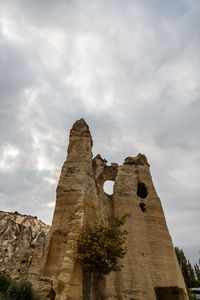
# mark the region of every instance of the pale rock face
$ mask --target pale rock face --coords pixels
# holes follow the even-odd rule
[[[74,262],[73,256],[75,243],[75,239],[79,230],[83,225],[86,219],[94,221],[99,219],[98,204],[98,200],[92,165],[92,139],[87,125],[83,119],[74,124],[71,130],[67,161],[64,163],[57,189],[57,195],[56,204],[50,234],[50,238],[46,248],[44,262],[41,273],[41,278],[53,283],[53,289],[55,290],[57,299],[66,299],[67,294],[69,299],[82,299],[82,273],[80,265]]]
[[[63,166],[57,189],[56,205],[48,242],[45,249],[45,253],[41,273],[41,279],[50,282],[55,293],[55,300],[176,300],[188,300],[183,279],[175,254],[171,239],[167,227],[160,200],[154,188],[147,160],[144,155],[139,154],[135,157],[127,157],[121,167],[114,163],[107,167],[106,160],[99,155],[92,159],[92,140],[88,126],[82,118],[74,124],[71,131],[67,159]],[[81,266],[74,260],[75,242],[79,229],[83,226],[86,220],[93,222],[106,221],[111,215],[118,216],[127,213],[131,214],[124,228],[129,232],[126,243],[127,254],[122,262],[124,266],[120,272],[113,272],[102,279],[94,278],[89,278],[88,274],[82,274]],[[108,180],[114,181],[114,190],[113,195],[107,195],[103,189],[103,183]]]
[[[45,240],[50,228],[50,227],[39,220],[35,217],[24,215],[17,213],[12,213],[0,211],[0,273],[8,275],[12,278],[18,280],[24,279],[28,280],[32,282],[33,286],[36,290],[49,290],[49,284],[39,280],[39,273],[41,266],[42,259],[44,248]]]

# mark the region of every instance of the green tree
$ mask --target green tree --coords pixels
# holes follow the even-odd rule
[[[36,295],[32,288],[32,286],[30,282],[26,281],[17,282],[13,281],[10,285],[8,289],[7,294],[5,299],[8,300],[40,300],[40,297]]]
[[[100,224],[92,224],[88,222],[86,224],[81,231],[77,240],[77,252],[75,257],[82,265],[84,272],[97,272],[100,274],[108,275],[111,271],[117,271],[122,268],[122,264],[119,263],[118,260],[124,257],[126,253],[126,249],[124,245],[125,239],[128,232],[119,228],[126,222],[128,216],[127,214],[120,217],[114,217],[109,220],[109,225],[105,225],[102,221]]]
[[[10,278],[5,276],[6,275],[0,275],[0,300],[1,298],[1,297],[5,295],[11,282],[11,279]]]
[[[187,289],[189,300],[196,300],[196,297],[190,289]]]
[[[200,285],[199,277],[197,276],[200,276],[199,270],[200,272],[199,265],[195,263],[194,268],[191,264],[190,261],[186,258],[184,253],[182,249],[180,249],[177,247],[175,247],[175,250],[180,267],[183,275],[188,293],[188,296],[190,300],[195,300],[196,298],[190,289],[190,288],[195,287],[199,287]]]
[[[200,280],[200,263],[198,266],[197,262],[194,266],[196,277],[199,282]]]
[[[175,250],[178,261],[184,278],[186,286],[187,286],[188,288],[193,286],[191,286],[191,282],[193,278],[192,266],[191,265],[186,258],[184,253],[182,249],[180,249],[177,247],[175,247]],[[191,277],[192,275],[192,279]]]

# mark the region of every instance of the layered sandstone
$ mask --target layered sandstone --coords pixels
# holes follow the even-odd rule
[[[78,231],[83,225],[86,218],[94,222],[99,219],[98,203],[98,199],[92,164],[92,140],[89,129],[84,120],[80,120],[73,125],[70,134],[70,141],[68,149],[68,157],[62,168],[61,174],[57,189],[56,205],[50,232],[50,238],[46,248],[44,263],[42,269],[41,278],[53,283],[53,289],[56,293],[56,299],[78,299],[82,299],[82,273],[80,265],[74,261],[73,257],[76,235]]]
[[[41,266],[42,259],[46,237],[49,231],[50,227],[39,220],[35,217],[19,214],[18,212],[12,213],[8,212],[0,211],[0,273],[5,274],[16,280],[26,279],[32,282],[33,286],[37,290],[42,290],[44,289],[49,290],[49,286],[48,283],[42,282],[39,279],[39,273]]]
[[[185,285],[182,276],[175,254],[172,242],[167,227],[160,200],[154,188],[147,159],[144,155],[139,154],[135,157],[127,157],[122,165],[113,163],[108,167],[106,160],[99,155],[92,159],[92,140],[88,126],[82,118],[75,123],[71,130],[68,151],[67,159],[63,166],[57,189],[56,205],[50,233],[49,241],[46,247],[44,260],[41,272],[41,278],[50,282],[55,293],[55,300],[101,300],[115,300],[187,300]],[[129,212],[130,216],[125,226],[129,234],[126,242],[127,254],[123,261],[124,268],[119,272],[114,272],[102,279],[94,278],[88,279],[87,274],[82,274],[81,266],[74,260],[75,240],[78,232],[86,220],[93,222],[106,221],[110,215],[118,216],[124,214]],[[108,180],[114,181],[114,188],[113,195],[107,195],[103,189],[104,182]]]

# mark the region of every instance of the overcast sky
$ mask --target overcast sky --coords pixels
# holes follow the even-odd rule
[[[162,202],[168,225],[174,244],[182,248],[187,256],[194,262],[199,258],[200,244],[199,230],[200,226],[200,138],[199,134],[200,116],[200,0],[45,0],[6,0],[0,2],[0,210],[15,211],[36,216],[50,225],[55,203],[55,191],[61,167],[66,157],[69,131],[75,121],[83,116],[90,127],[94,142],[93,155],[99,153],[110,162],[122,163],[125,157],[144,153],[148,158],[155,187]]]

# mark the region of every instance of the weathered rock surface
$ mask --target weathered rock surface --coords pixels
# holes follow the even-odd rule
[[[56,299],[82,299],[82,274],[80,265],[74,262],[73,256],[75,243],[76,234],[85,222],[86,218],[94,222],[99,219],[98,200],[92,165],[92,139],[87,125],[83,119],[74,124],[70,133],[70,141],[68,149],[68,157],[62,168],[61,174],[57,189],[57,195],[56,204],[50,234],[50,238],[46,248],[44,262],[41,273],[41,278],[45,279],[52,283],[56,294]]]
[[[49,284],[39,281],[39,271],[40,271],[46,236],[49,231],[50,227],[39,220],[35,217],[24,215],[17,213],[12,213],[8,212],[0,211],[0,273],[7,274],[12,278],[17,280],[24,279],[31,281],[33,285],[36,290],[49,289]]]
[[[88,126],[82,118],[74,124],[71,131],[67,159],[63,166],[57,189],[56,205],[50,233],[50,237],[45,250],[45,255],[41,273],[41,279],[50,281],[56,294],[56,300],[117,300],[187,300],[185,285],[175,254],[172,242],[167,227],[160,200],[154,188],[147,159],[144,155],[139,154],[135,157],[129,157],[125,159],[124,164],[119,166],[115,162],[108,167],[106,160],[99,155],[92,159],[92,140]],[[124,268],[119,272],[114,272],[99,281],[94,278],[89,282],[86,274],[82,274],[81,267],[73,258],[75,247],[75,239],[78,231],[87,219],[93,222],[105,221],[111,215],[119,216],[129,212],[130,216],[125,226],[129,233],[126,244],[127,248],[127,254],[123,261]],[[103,183],[108,180],[114,181],[114,190],[113,195],[107,195],[103,189]]]

